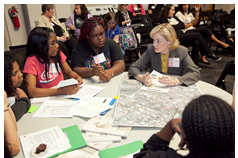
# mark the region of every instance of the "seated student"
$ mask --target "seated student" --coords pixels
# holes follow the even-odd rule
[[[148,13],[151,18],[157,16],[159,16],[161,10],[164,6],[164,4],[149,4],[148,7]]]
[[[164,128],[159,132],[151,136],[148,141],[144,143],[143,147],[139,153],[133,156],[135,158],[174,158],[184,158],[182,157],[191,158],[189,157],[198,158],[230,158],[235,157],[235,113],[233,108],[224,101],[216,97],[208,95],[203,95],[191,101],[186,107],[182,115],[182,119],[174,119],[170,120]],[[180,155],[173,149],[168,146],[175,133],[177,133],[182,137],[178,147],[182,147],[186,144],[189,150],[189,154],[185,156]]]
[[[129,11],[132,12],[133,16],[140,15],[145,15],[145,12],[142,4],[130,4],[129,7]]]
[[[82,77],[86,77],[99,76],[99,79],[101,82],[108,81],[115,75],[122,73],[125,69],[125,65],[122,53],[120,48],[116,42],[111,39],[105,37],[105,32],[103,27],[103,23],[101,19],[97,17],[93,17],[86,20],[83,24],[81,28],[81,33],[78,39],[78,43],[75,46],[73,50],[71,59],[72,63],[72,69],[76,72]],[[95,57],[98,55],[102,55],[106,60],[100,63],[96,63],[93,57]]]
[[[128,75],[133,77],[142,82],[147,86],[150,86],[152,81],[151,80],[152,77],[149,77],[148,72],[144,75],[141,74],[141,70],[142,72],[150,62],[151,64],[150,72],[151,71],[155,70],[161,73],[173,74],[182,76],[175,79],[173,79],[169,76],[165,75],[158,81],[161,83],[170,86],[175,86],[183,84],[187,85],[187,86],[197,82],[200,78],[200,73],[197,66],[193,62],[188,54],[188,49],[180,45],[176,35],[176,33],[172,26],[168,23],[164,23],[157,26],[152,29],[150,33],[150,37],[153,38],[153,44],[148,45],[146,52],[134,63],[129,67]],[[178,65],[173,62],[172,64],[168,62],[171,58],[179,63]]]
[[[159,16],[159,22],[162,23],[169,23],[173,26],[182,45],[186,45],[188,41],[189,42],[194,41],[198,41],[200,46],[201,59],[200,62],[206,64],[210,65],[210,64],[206,59],[206,55],[207,57],[207,59],[217,61],[221,60],[221,57],[216,56],[211,50],[208,45],[208,41],[205,41],[205,40],[202,35],[198,32],[183,32],[183,29],[187,27],[188,26],[181,21],[175,16],[174,17],[175,12],[175,8],[173,5],[169,4],[168,4],[166,5],[165,5]],[[197,50],[194,53],[196,57],[199,50],[200,49],[196,49]]]
[[[27,45],[27,56],[23,71],[25,78],[28,83],[27,88],[29,97],[40,97],[56,95],[63,94],[73,94],[77,92],[79,88],[79,85],[83,83],[82,78],[70,68],[66,61],[66,56],[58,49],[59,47],[58,42],[56,38],[56,35],[53,30],[46,27],[39,27],[33,29],[30,34],[28,38]],[[78,81],[78,85],[69,86],[60,88],[50,89],[51,88],[58,85],[60,81],[64,80],[63,71],[69,78],[73,78]]]
[[[80,34],[80,29],[84,21],[89,18],[93,16],[89,13],[85,4],[75,4],[75,6],[74,13],[70,15],[68,21],[66,22],[66,26],[72,30],[74,30],[76,37],[78,38]]]
[[[202,27],[195,27],[197,28],[193,27],[196,26],[198,22],[199,18],[200,10],[200,4],[196,5],[194,5],[195,13],[195,18],[193,15],[190,11],[190,5],[188,4],[179,4],[178,7],[178,11],[175,15],[177,18],[185,24],[185,29],[182,29],[183,32],[200,32],[198,33],[202,34],[203,38],[207,41],[210,39],[218,44],[222,47],[224,51],[229,51],[233,52],[232,47],[229,45],[217,39],[211,31],[206,28]]]
[[[119,42],[119,29],[118,20],[117,15],[113,12],[108,12],[104,17],[103,21],[104,25],[105,34],[106,38],[108,38],[112,39],[120,46],[123,56],[125,56],[125,52],[122,48],[120,43]]]
[[[55,32],[57,40],[59,41],[59,47],[62,52],[67,56],[68,63],[70,63],[70,61],[69,61],[72,50],[77,41],[71,37],[69,35],[67,31],[61,24],[59,20],[54,16],[53,17],[54,11],[54,5],[52,4],[42,4],[42,14],[37,21],[36,26],[37,27],[47,27],[51,29]],[[69,53],[68,51],[69,48]]]
[[[23,74],[22,74],[18,64],[16,60],[13,55],[8,54],[4,54],[4,89],[9,97],[15,97],[15,102],[11,107],[17,121],[29,110],[30,106],[31,106],[30,101],[26,94],[26,84],[27,84],[23,77]]]
[[[5,156],[9,156],[11,157],[18,154],[20,151],[20,144],[19,139],[17,133],[17,127],[16,120],[10,105],[8,102],[7,98],[7,94],[4,90],[4,154]]]
[[[133,13],[132,15],[131,11],[128,11],[128,4],[118,4],[118,9],[117,7],[118,12],[116,14],[118,18],[118,24],[120,27],[123,26],[130,26],[131,24],[131,22],[133,18]]]

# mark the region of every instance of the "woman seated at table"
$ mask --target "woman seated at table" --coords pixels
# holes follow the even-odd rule
[[[179,75],[182,76],[175,79],[173,79],[169,75],[165,75],[158,81],[161,83],[170,86],[175,86],[183,84],[187,85],[187,86],[197,82],[200,78],[200,73],[197,66],[196,66],[188,54],[188,49],[180,45],[176,35],[176,33],[172,26],[168,23],[164,23],[154,27],[150,33],[150,37],[153,38],[153,44],[148,45],[146,52],[134,63],[129,67],[129,75],[135,78],[143,83],[147,86],[151,86],[152,80],[151,82],[152,77],[149,76],[148,72],[144,75],[141,74],[141,70],[142,72],[150,62],[151,65],[150,70],[151,71],[155,70],[161,73]]]
[[[168,158],[184,158],[182,157],[191,158],[189,157],[198,158],[235,158],[235,113],[231,106],[224,101],[219,98],[212,96],[208,95],[204,95],[191,101],[186,107],[182,115],[182,119],[174,119],[170,120],[164,128],[156,134],[152,135],[146,143],[144,143],[143,147],[139,153],[133,156],[133,158],[161,158],[159,157]],[[173,149],[168,146],[175,133],[179,134],[181,138],[181,142],[179,144],[180,149],[186,144],[189,150],[189,154],[185,156],[180,155]]]
[[[36,27],[47,27],[55,31],[56,37],[59,42],[59,47],[62,52],[67,56],[68,63],[70,63],[70,61],[69,61],[72,50],[74,46],[77,42],[78,41],[69,36],[68,32],[67,31],[61,24],[59,20],[54,16],[53,17],[54,11],[54,5],[52,4],[42,4],[42,14],[39,18],[36,23]],[[69,48],[69,53],[68,51]]]
[[[14,56],[13,56],[8,53],[7,53],[5,54],[4,55],[4,89],[9,97],[13,97],[15,98],[15,102],[12,106],[11,104],[11,108],[15,116],[17,122],[27,111],[28,111],[31,105],[28,97],[26,94],[27,89],[26,88],[27,83],[23,77],[23,74],[22,74],[18,64]]]
[[[117,15],[113,12],[108,12],[105,16],[103,20],[105,33],[106,38],[108,38],[112,39],[120,46],[123,56],[125,56],[125,52],[122,48],[120,43],[119,42],[119,32],[120,32],[119,28]]]
[[[63,94],[73,94],[77,92],[79,88],[79,85],[83,83],[82,78],[78,74],[71,70],[71,69],[66,61],[66,57],[59,49],[58,41],[57,40],[56,35],[53,30],[46,27],[37,27],[32,30],[28,38],[27,45],[27,56],[23,72],[25,74],[25,78],[28,83],[27,87],[28,95],[31,97],[40,97],[56,95]],[[58,85],[60,81],[64,80],[63,72],[69,78],[73,78],[77,80],[79,84],[60,88],[50,89],[51,88]]]
[[[133,16],[140,15],[145,15],[145,12],[142,4],[130,4],[129,7],[129,11],[131,11],[133,15]]]
[[[66,26],[72,30],[74,30],[76,37],[78,38],[80,34],[80,29],[84,21],[89,18],[93,16],[89,13],[85,4],[75,4],[75,6],[74,13],[70,15],[68,21],[66,22]]]
[[[133,18],[133,13],[132,15],[131,11],[128,10],[128,4],[118,4],[118,9],[117,7],[118,12],[116,14],[118,18],[118,24],[120,27],[123,26],[130,26],[131,24],[131,22]]]
[[[195,27],[197,28],[193,27],[196,26],[199,20],[200,8],[200,4],[196,5],[194,5],[195,11],[195,18],[193,15],[190,11],[190,5],[188,4],[179,4],[178,7],[178,11],[175,15],[177,18],[185,24],[185,29],[184,27],[183,32],[198,32],[202,34],[203,38],[207,41],[210,39],[220,45],[223,49],[223,50],[232,51],[233,53],[232,47],[229,45],[217,39],[211,31],[206,28],[202,27]]]
[[[18,154],[20,151],[20,144],[17,132],[17,127],[16,120],[10,105],[7,99],[7,94],[4,90],[4,158],[11,157]]]
[[[125,65],[123,56],[120,48],[117,43],[113,40],[105,37],[104,25],[101,19],[97,17],[93,17],[86,20],[83,24],[81,28],[81,33],[78,39],[78,43],[75,46],[73,50],[71,59],[72,63],[72,69],[76,72],[82,77],[86,77],[99,76],[100,82],[109,81],[112,77],[121,73],[125,70]]]
[[[185,29],[187,25],[185,24],[181,21],[175,16],[174,17],[175,12],[175,8],[173,5],[169,4],[168,4],[164,6],[163,10],[161,10],[161,14],[159,16],[159,22],[162,23],[170,23],[174,28],[177,34],[177,36],[182,45],[186,45],[188,42],[197,41],[199,42],[200,48],[201,58],[200,62],[206,64],[210,65],[210,63],[206,59],[217,61],[221,60],[221,57],[216,56],[209,47],[208,45],[208,41],[205,40],[202,35],[198,32],[183,32],[183,29]],[[196,49],[195,56],[198,53],[199,49],[197,51]],[[207,59],[206,58],[207,56]]]

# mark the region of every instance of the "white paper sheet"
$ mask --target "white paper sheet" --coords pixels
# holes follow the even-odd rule
[[[70,95],[67,95],[63,98],[77,98],[83,100],[87,100],[94,96],[106,88],[102,87],[88,85],[86,85],[84,86],[78,90],[78,92],[74,94]]]
[[[79,103],[74,101],[60,101],[50,100],[46,100],[40,107],[32,117],[73,117],[73,114]]]
[[[80,106],[78,106],[74,113],[74,116],[79,116],[89,118],[96,116],[102,112],[111,108],[112,108],[112,106],[107,104],[102,103],[95,101],[91,100],[89,101],[84,102],[80,101],[79,104],[80,102]]]
[[[41,103],[49,99],[49,97],[35,97],[37,98],[32,98],[31,101],[31,103]]]
[[[25,158],[31,158],[32,156],[32,151],[31,147],[35,145],[35,144],[39,144],[43,143],[49,145],[50,147],[49,151],[43,156],[40,156],[36,158],[41,158],[48,157],[55,154],[66,150],[70,148],[71,148],[71,146],[67,137],[66,138],[59,126],[55,126],[53,127],[36,132],[29,134],[20,136],[20,139],[23,151]]]
[[[68,79],[60,81],[58,85],[58,88],[69,86],[78,84],[78,81],[73,78],[69,79]]]
[[[15,105],[15,97],[7,97],[8,102],[10,105],[11,107],[14,103]]]

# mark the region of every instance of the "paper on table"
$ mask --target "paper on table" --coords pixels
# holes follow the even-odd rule
[[[49,99],[49,97],[35,97],[37,98],[32,98],[31,101],[31,103],[39,103],[44,102],[44,101]]]
[[[37,111],[32,117],[73,117],[73,114],[78,104],[78,102],[70,101],[60,101],[50,100],[46,100],[40,107]]]
[[[104,89],[106,88],[102,87],[94,86],[89,85],[85,85],[85,86],[79,89],[77,93],[71,95],[67,95],[63,98],[77,98],[83,100],[87,100],[94,96],[100,92]]]
[[[40,143],[49,144],[50,146],[50,148],[48,152],[43,156],[39,156],[38,158],[48,157],[55,154],[66,150],[72,147],[71,146],[69,143],[69,140],[65,136],[59,126],[55,126],[53,127],[29,134],[20,136],[20,139],[23,151],[25,158],[31,158],[32,156],[32,151],[31,147],[36,144],[42,144]]]
[[[78,107],[77,108],[74,113],[74,116],[78,116],[90,118],[95,116],[101,113],[101,112],[109,109],[113,107],[110,105],[105,104],[91,100],[89,101],[88,101],[84,103],[81,102],[81,105]]]
[[[7,97],[8,102],[10,105],[11,107],[14,103],[15,105],[15,97]]]
[[[78,84],[78,81],[73,78],[69,79],[68,79],[60,81],[58,85],[58,88],[69,86]]]
[[[143,146],[143,142],[140,140],[124,145],[112,148],[108,148],[104,150],[100,151],[99,152],[100,158],[116,158],[121,157],[132,154],[133,153],[138,152],[138,150],[140,150]]]

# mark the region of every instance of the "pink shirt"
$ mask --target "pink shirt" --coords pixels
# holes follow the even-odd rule
[[[57,85],[62,80],[64,80],[63,73],[60,67],[58,68],[60,73],[58,75],[57,70],[55,74],[55,69],[54,67],[53,71],[48,70],[50,71],[48,77],[48,81],[46,80],[45,71],[45,63],[40,63],[36,56],[35,55],[30,57],[27,57],[24,67],[23,72],[25,74],[30,73],[28,74],[32,74],[36,76],[36,87],[39,88],[46,88],[48,89]],[[60,51],[61,63],[63,64],[66,60],[66,56]]]

